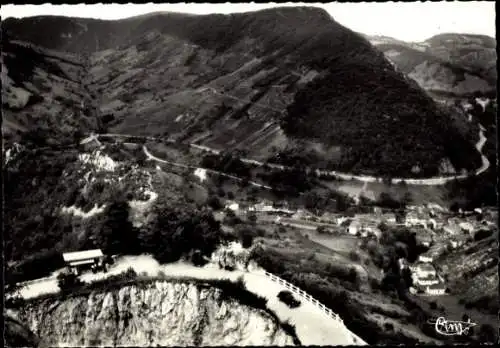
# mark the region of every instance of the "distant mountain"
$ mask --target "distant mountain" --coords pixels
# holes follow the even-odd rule
[[[89,112],[113,132],[167,136],[188,142],[195,142],[218,149],[244,149],[251,158],[284,162],[297,159],[306,164],[349,172],[389,176],[430,176],[439,174],[440,169],[448,159],[456,170],[478,168],[481,159],[473,145],[478,135],[475,129],[456,129],[449,111],[439,106],[413,81],[394,69],[389,61],[364,38],[334,21],[324,10],[306,7],[272,9],[249,13],[198,16],[173,13],[157,13],[115,21],[49,16],[4,20],[1,25],[4,38],[29,42],[53,50],[70,52],[84,63],[82,73],[88,83],[85,88],[93,99],[84,104],[91,105]],[[23,59],[21,55],[2,51],[7,69],[18,60]],[[413,64],[417,71],[426,70],[418,61]],[[25,106],[22,112],[33,113],[29,106]],[[42,105],[51,105],[50,99],[43,99]],[[73,120],[81,120],[81,113],[76,113]],[[22,82],[25,89],[29,89],[28,81]],[[32,84],[38,88],[37,78]]]
[[[496,62],[496,40],[488,36],[465,34],[440,34],[422,42],[406,42],[388,37],[378,36],[366,36],[373,45],[383,52],[388,59],[400,70],[416,81],[420,86],[432,94],[455,97],[483,96],[494,98],[496,94],[496,81],[497,77]]]

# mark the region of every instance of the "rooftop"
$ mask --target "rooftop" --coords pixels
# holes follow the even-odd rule
[[[434,267],[430,264],[426,263],[420,263],[422,264],[418,264],[417,267],[418,270],[424,272],[431,272],[435,271]]]
[[[435,290],[441,289],[445,290],[446,289],[445,284],[441,283],[436,283],[438,284],[433,284],[426,287],[432,290],[435,289],[437,289]]]
[[[69,262],[77,261],[94,258],[103,257],[103,252],[99,249],[95,249],[91,250],[81,251],[75,252],[63,253],[63,257],[64,261]]]

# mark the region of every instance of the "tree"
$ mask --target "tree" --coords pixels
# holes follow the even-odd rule
[[[221,209],[223,206],[220,200],[217,196],[211,196],[207,201],[207,203],[212,209],[216,211]]]
[[[82,285],[84,283],[73,273],[63,273],[65,272],[61,273],[57,276],[58,285],[62,292],[67,292],[77,287]]]
[[[248,248],[252,245],[254,237],[254,233],[250,228],[244,227],[238,229],[238,235],[242,244],[243,248]]]
[[[137,251],[137,232],[129,219],[129,206],[126,200],[118,198],[106,208],[104,215],[106,219],[100,232],[95,237],[98,246],[106,253],[114,254],[119,253],[133,253]]]

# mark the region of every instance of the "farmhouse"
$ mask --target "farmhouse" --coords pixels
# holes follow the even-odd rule
[[[433,261],[433,256],[429,254],[425,254],[427,255],[420,255],[419,257],[419,261],[427,263],[429,263]]]
[[[63,253],[63,259],[70,271],[74,272],[75,274],[79,274],[82,270],[87,268],[91,268],[104,267],[104,255],[100,249],[94,249],[92,250],[81,251],[75,252]]]
[[[446,290],[446,288],[444,284],[442,283],[436,283],[438,284],[433,284],[426,287],[426,293],[430,295],[441,295],[445,294]]]

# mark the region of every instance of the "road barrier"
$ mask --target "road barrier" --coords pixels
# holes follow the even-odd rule
[[[273,281],[279,284],[284,284],[286,288],[290,289],[292,293],[295,294],[303,299],[307,300],[315,305],[320,309],[326,314],[337,321],[343,324],[343,320],[334,312],[326,306],[304,291],[283,279],[266,271],[263,273]]]

